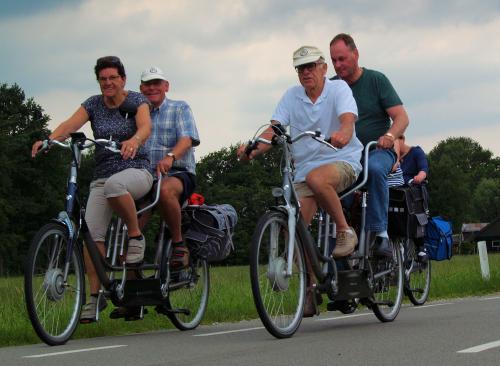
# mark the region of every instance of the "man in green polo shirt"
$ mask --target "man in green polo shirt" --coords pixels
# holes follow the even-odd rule
[[[387,176],[390,172],[396,160],[396,155],[393,149],[395,139],[403,134],[409,123],[408,116],[397,93],[386,76],[380,72],[360,67],[358,63],[359,53],[353,39],[350,35],[342,33],[334,37],[330,43],[330,49],[331,59],[338,78],[344,80],[351,88],[358,107],[358,119],[355,125],[356,135],[364,145],[371,141],[377,141],[377,148],[371,151],[369,159],[369,171],[367,187],[369,192],[367,205],[366,230],[375,235],[374,244],[374,254],[380,256],[392,256],[392,251],[389,245],[387,232],[388,216],[389,191],[387,183]]]

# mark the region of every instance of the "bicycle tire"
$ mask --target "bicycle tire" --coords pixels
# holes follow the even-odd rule
[[[277,338],[287,338],[292,336],[300,325],[303,316],[306,288],[306,270],[302,246],[297,235],[295,240],[294,255],[294,261],[291,277],[285,277],[287,251],[287,240],[289,233],[287,217],[283,212],[269,211],[261,217],[258,222],[252,238],[250,253],[250,273],[253,298],[260,318],[268,332]],[[276,248],[271,258],[271,245]]]
[[[377,318],[382,322],[392,322],[397,316],[401,307],[403,295],[403,269],[401,243],[399,240],[390,239],[389,241],[393,251],[393,256],[389,258],[385,257],[380,258],[374,257],[371,258],[372,268],[375,273],[385,271],[389,271],[388,273],[374,280],[373,296],[375,301],[372,305],[372,309]]]
[[[426,303],[429,294],[431,281],[431,261],[429,260],[425,263],[417,262],[417,250],[414,242],[409,238],[405,247],[405,258],[404,263],[405,281],[404,292],[414,306],[420,306]]]
[[[172,309],[179,309],[187,311],[186,313],[182,312],[176,312],[167,314],[169,318],[176,328],[183,331],[195,329],[201,322],[206,311],[208,303],[210,283],[209,274],[209,266],[206,260],[202,259],[194,258],[189,268],[181,272],[180,276],[189,278],[189,283],[180,288],[170,292],[168,300],[168,306]]]
[[[32,241],[25,261],[24,282],[25,297],[28,314],[33,327],[40,339],[49,345],[60,345],[65,343],[70,339],[78,324],[84,297],[85,282],[84,278],[82,254],[75,244],[70,263],[67,285],[63,283],[68,237],[66,226],[54,222],[44,226],[37,232]]]

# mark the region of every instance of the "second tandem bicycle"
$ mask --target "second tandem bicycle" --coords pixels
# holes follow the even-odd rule
[[[330,240],[335,230],[328,215],[323,213],[323,219],[319,220],[318,237],[316,241],[301,217],[299,202],[293,183],[293,159],[290,145],[303,138],[311,138],[334,149],[319,132],[305,131],[292,138],[281,126],[272,124],[273,136],[271,141],[259,137],[249,142],[245,153],[249,154],[259,143],[280,145],[282,149],[282,187],[272,189],[272,194],[277,200],[277,205],[269,208],[258,222],[253,235],[250,252],[250,273],[253,298],[260,317],[267,330],[278,339],[292,336],[299,327],[303,317],[307,283],[306,254],[311,264],[311,268],[319,283],[314,287],[315,299],[325,293],[331,301],[348,304],[349,308],[344,311],[354,311],[358,302],[370,308],[381,322],[392,322],[398,314],[402,303],[404,278],[402,250],[405,239],[398,237],[390,237],[391,257],[377,257],[372,255],[369,235],[365,235],[365,221],[368,193],[364,187],[368,178],[368,150],[377,143],[372,141],[365,147],[362,180],[338,196],[342,198],[361,189],[361,218],[358,249],[346,259],[334,260],[331,255]]]

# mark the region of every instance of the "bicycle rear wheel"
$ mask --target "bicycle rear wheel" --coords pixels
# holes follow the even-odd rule
[[[412,303],[417,306],[422,305],[426,302],[429,294],[431,279],[431,263],[429,260],[425,263],[418,261],[418,256],[417,249],[413,240],[409,239],[408,240],[405,247],[405,259],[404,263],[405,281],[404,291]]]
[[[187,280],[187,284],[182,287],[172,291],[169,294],[169,307],[180,312],[169,313],[168,317],[179,330],[190,330],[196,328],[200,323],[205,313],[208,304],[209,292],[209,266],[206,260],[193,258],[191,266],[184,271],[180,272],[179,276]]]
[[[383,322],[389,322],[394,320],[398,314],[401,306],[403,295],[403,270],[401,248],[402,242],[390,239],[390,243],[393,253],[393,257],[375,257],[371,258],[371,262],[374,275],[374,304],[372,304],[372,309],[377,318]]]
[[[287,218],[284,213],[271,211],[263,215],[257,225],[252,238],[250,257],[250,272],[253,297],[259,315],[266,329],[274,336],[278,338],[284,338],[291,337],[298,328],[301,322],[303,313],[306,289],[306,272],[303,252],[297,236],[294,248],[294,258],[291,277],[286,275],[287,258],[288,250],[287,246],[289,233]]]
[[[60,345],[66,343],[74,332],[78,324],[84,293],[84,284],[83,263],[80,250],[75,246],[69,262],[69,270],[66,284],[64,281],[64,274],[66,262],[68,238],[66,226],[58,223],[49,223],[40,229],[32,240],[25,263],[24,284],[26,304],[29,317],[36,333],[44,342],[50,345]]]

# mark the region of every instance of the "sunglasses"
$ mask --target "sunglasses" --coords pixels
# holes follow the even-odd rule
[[[306,70],[310,72],[314,71],[315,70],[317,65],[323,64],[325,62],[312,62],[310,63],[309,63],[297,66],[295,69],[298,74],[301,74]]]

